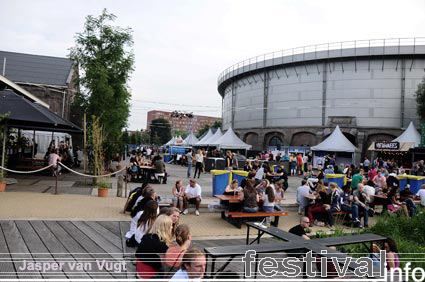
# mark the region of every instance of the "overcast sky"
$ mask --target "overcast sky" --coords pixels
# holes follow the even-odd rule
[[[204,115],[221,116],[221,98],[217,91],[217,77],[226,68],[239,61],[268,52],[314,44],[365,39],[417,37],[425,37],[425,0],[379,0],[346,0],[291,0],[254,0],[192,0],[110,1],[78,0],[68,1],[0,0],[0,50],[44,55],[66,57],[74,43],[75,33],[82,31],[86,15],[99,15],[104,7],[117,16],[116,25],[132,28],[134,39],[135,69],[130,84],[132,95],[132,105],[129,126],[131,130],[146,128],[146,113],[151,109],[188,111]]]

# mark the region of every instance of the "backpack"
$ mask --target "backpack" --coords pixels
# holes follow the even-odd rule
[[[138,187],[130,191],[128,199],[128,204],[125,211],[127,212],[131,212],[135,203],[139,197],[142,193],[142,187]]]

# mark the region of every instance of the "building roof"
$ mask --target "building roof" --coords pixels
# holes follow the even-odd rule
[[[69,58],[65,58],[46,56],[27,54],[3,51],[0,51],[0,74],[3,74],[3,69],[5,69],[5,77],[14,82],[19,82],[58,86],[65,86],[71,81],[69,81],[73,63]],[[4,64],[4,58],[6,58],[5,67]]]

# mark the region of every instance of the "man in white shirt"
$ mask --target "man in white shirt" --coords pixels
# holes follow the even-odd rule
[[[184,209],[183,213],[184,215],[188,213],[188,204],[195,204],[196,208],[195,213],[198,217],[199,215],[199,207],[202,199],[201,198],[201,187],[197,184],[195,179],[191,179],[189,185],[185,188],[184,203]]]
[[[368,181],[364,180],[363,183],[364,185],[363,190],[368,196],[370,200],[369,204],[371,204],[373,203],[374,197],[376,191],[374,187],[373,186],[374,182],[370,180]]]
[[[196,248],[192,248],[187,250],[182,259],[181,264],[181,269],[176,272],[170,280],[179,280],[183,282],[197,281],[203,278],[205,270],[206,264],[206,258],[203,252]]]
[[[297,189],[297,202],[299,206],[298,210],[298,214],[300,214],[301,216],[302,209],[306,208],[309,205],[310,201],[316,199],[316,196],[312,194],[312,192],[309,185],[306,180],[303,179],[302,182],[302,186],[299,186]]]
[[[421,187],[421,188],[417,193],[417,194],[415,195],[419,197],[421,201],[420,205],[423,207],[425,207],[425,184],[422,184]]]

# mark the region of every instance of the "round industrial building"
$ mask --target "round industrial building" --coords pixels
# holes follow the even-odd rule
[[[375,141],[390,141],[397,137],[411,120],[418,127],[418,118],[416,111],[415,91],[425,75],[425,38],[366,40],[315,45],[270,53],[245,60],[228,68],[220,74],[218,81],[218,90],[223,99],[223,130],[232,127],[239,137],[252,146],[254,150],[266,150],[271,146],[313,146],[325,139],[338,124],[344,134],[364,155],[370,144]]]

